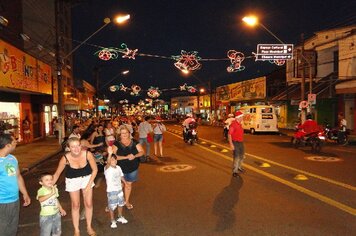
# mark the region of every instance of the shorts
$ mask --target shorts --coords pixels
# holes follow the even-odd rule
[[[118,191],[107,192],[108,204],[108,208],[112,211],[113,211],[118,207],[123,207],[125,204],[124,194],[122,190],[122,189]]]
[[[137,181],[138,177],[138,169],[135,170],[129,173],[124,173],[124,177],[126,181],[130,182],[134,182]]]
[[[87,176],[78,177],[74,178],[65,178],[66,188],[65,186],[65,191],[69,192],[73,192],[77,191],[81,189],[85,189],[91,177],[91,175],[87,175]],[[91,187],[94,187],[95,184],[93,183]]]
[[[163,134],[154,134],[154,142],[161,142],[163,139]]]

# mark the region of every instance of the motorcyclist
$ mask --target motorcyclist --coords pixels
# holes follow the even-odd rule
[[[298,126],[298,129],[300,129],[300,134],[299,132],[300,137],[307,137],[310,135],[308,134],[314,133],[320,131],[320,128],[317,122],[316,121],[312,119],[312,115],[309,113],[308,115],[307,113],[306,119],[304,123]]]
[[[189,114],[186,114],[186,119],[184,120],[182,124],[183,128],[183,135],[185,141],[186,139],[186,135],[189,128],[189,124],[196,121],[194,120],[196,119],[194,119],[192,114],[191,113],[187,113]]]
[[[224,138],[226,138],[227,140],[228,135],[228,131],[232,121],[235,119],[233,114],[231,112],[229,115],[228,113],[228,118],[225,120],[224,125]]]

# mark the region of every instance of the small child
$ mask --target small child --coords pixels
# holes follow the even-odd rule
[[[65,216],[66,212],[59,203],[58,198],[59,194],[56,185],[53,185],[53,177],[51,173],[46,172],[41,174],[39,180],[39,184],[43,186],[38,190],[36,199],[40,202],[41,207],[40,216],[40,235],[43,236],[51,236],[49,235],[57,236],[61,235],[61,216]]]
[[[111,157],[109,156],[107,161],[107,165],[105,167],[104,172],[106,180],[107,188],[108,206],[110,215],[111,223],[111,228],[117,228],[117,227],[116,221],[123,224],[129,223],[122,215],[123,207],[125,204],[124,195],[122,187],[121,181],[125,183],[124,175],[121,168],[117,164],[117,160],[115,155],[111,155]],[[115,222],[114,213],[116,207],[118,210],[118,217]]]

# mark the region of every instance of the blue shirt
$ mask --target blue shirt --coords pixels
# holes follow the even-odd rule
[[[10,154],[5,157],[0,157],[0,203],[4,204],[9,203],[16,202],[19,198],[19,190],[17,177],[18,167],[18,162],[16,158],[12,155]]]

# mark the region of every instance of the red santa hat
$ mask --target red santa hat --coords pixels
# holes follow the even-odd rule
[[[235,118],[238,118],[243,116],[244,114],[240,111],[236,111],[235,114]]]

